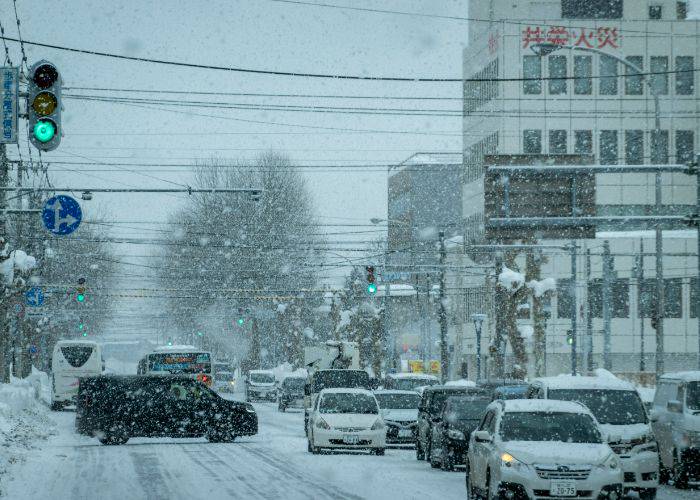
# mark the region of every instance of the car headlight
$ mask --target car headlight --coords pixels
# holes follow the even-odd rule
[[[599,468],[605,469],[616,470],[620,468],[620,463],[619,459],[615,453],[610,453],[606,458],[600,465],[599,463]]]
[[[377,419],[371,427],[371,430],[380,430],[384,428],[385,427],[384,423],[382,419]]]
[[[528,465],[520,461],[510,454],[505,452],[500,455],[501,461],[501,466],[505,468],[511,468],[517,470],[524,471],[528,470]]]
[[[327,422],[322,418],[319,418],[316,423],[316,426],[317,428],[329,430],[331,428]]]
[[[450,439],[459,440],[464,440],[465,438],[464,433],[461,431],[454,429],[448,429],[447,434],[447,435]]]

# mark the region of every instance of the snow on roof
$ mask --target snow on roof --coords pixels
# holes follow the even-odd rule
[[[416,395],[416,391],[410,390],[378,390],[374,391],[375,396],[376,395],[391,395],[395,394],[398,395]]]
[[[393,373],[386,376],[396,379],[412,379],[439,380],[435,375],[420,373],[414,373],[405,372],[401,373]]]
[[[574,376],[567,374],[563,374],[558,376],[537,378],[533,381],[539,382],[547,386],[548,389],[596,389],[619,390],[635,390],[634,386],[630,383],[618,378],[611,374],[608,376]]]
[[[655,238],[655,230],[638,230],[636,231],[606,231],[596,232],[596,239],[630,238]],[[665,239],[697,239],[697,231],[693,229],[691,230],[671,230],[663,231],[662,237]]]
[[[476,387],[476,383],[472,381],[465,379],[459,379],[457,380],[453,380],[445,382],[444,386],[470,387]]]
[[[249,373],[254,374],[252,373],[259,374],[269,374],[274,376],[274,372],[271,370],[265,370],[261,369],[259,370],[250,370]]]
[[[393,284],[393,283],[388,286],[390,287],[389,294],[391,297],[398,296],[396,297],[405,296],[415,296],[417,292],[413,286],[409,284],[401,283]],[[385,295],[386,285],[379,285],[377,289],[376,296],[380,297]]]
[[[676,372],[668,373],[663,374],[660,378],[663,379],[670,379],[686,381],[700,381],[700,371],[684,371],[680,372]]]
[[[158,346],[153,349],[157,352],[170,351],[188,351],[205,352],[192,345],[166,345],[162,346]]]
[[[577,402],[554,400],[530,399],[517,399],[513,400],[504,400],[505,412],[534,412],[538,411],[553,412],[588,413],[591,412],[582,404]]]
[[[96,346],[99,344],[98,343],[94,341],[84,340],[59,340],[56,345],[57,346],[70,345],[83,345]]]
[[[327,388],[321,390],[320,395],[323,395],[329,393],[344,393],[361,394],[365,394],[369,395],[373,397],[373,393],[367,389],[357,388]]]
[[[416,153],[397,165],[390,168],[389,173],[389,177],[403,170],[408,166],[452,166],[456,165],[461,166],[463,163],[463,158],[461,153],[427,152],[423,152],[419,153]]]

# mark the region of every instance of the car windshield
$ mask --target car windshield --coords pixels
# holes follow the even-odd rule
[[[286,389],[294,391],[303,391],[304,387],[306,383],[306,378],[286,378],[283,382],[282,386]]]
[[[250,373],[250,381],[254,383],[259,383],[263,384],[263,383],[267,384],[275,382],[275,378],[273,374],[263,373]]]
[[[548,393],[550,399],[580,402],[587,406],[600,424],[628,425],[648,422],[646,412],[637,391],[630,390],[582,389],[550,389]]]
[[[571,443],[602,443],[601,436],[594,421],[589,415],[576,413],[552,412],[506,412],[502,416],[498,432],[503,441],[557,441]]]
[[[408,378],[395,378],[391,379],[391,383],[387,385],[392,389],[399,390],[414,390],[419,387],[426,386],[430,386],[438,384],[439,382],[431,377],[422,378],[420,377],[412,377]]]
[[[690,382],[686,384],[686,406],[690,411],[695,412],[700,412],[700,382],[696,381],[694,382]]]
[[[462,397],[452,397],[447,400],[445,408],[445,418],[449,421],[455,421],[464,420],[477,421],[481,419],[485,409],[491,401],[491,399]]]
[[[381,409],[417,409],[420,403],[421,397],[419,394],[403,394],[381,393],[376,393],[375,396]]]
[[[319,404],[319,412],[326,414],[374,414],[378,413],[378,407],[375,398],[370,395],[353,393],[331,393],[323,395]]]

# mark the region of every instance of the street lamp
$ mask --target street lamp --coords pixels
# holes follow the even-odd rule
[[[643,74],[643,70],[619,55],[607,52],[596,48],[568,45],[555,44],[551,43],[539,43],[531,45],[531,51],[541,57],[547,56],[556,51],[562,49],[575,50],[594,53],[610,57],[616,60],[634,71],[645,83],[654,100],[654,106],[655,120],[654,133],[659,141],[661,133],[659,92],[652,86],[648,75]],[[657,301],[655,314],[657,318],[656,333],[656,376],[660,376],[664,370],[664,335],[663,322],[665,295],[663,283],[663,265],[662,256],[663,250],[662,231],[661,226],[657,224],[655,230],[656,297]],[[657,171],[655,175],[655,208],[658,216],[661,212],[661,172]]]
[[[487,318],[486,314],[479,313],[471,314],[471,318],[474,323],[476,332],[476,379],[477,381],[481,379],[481,339],[482,327],[483,321]]]

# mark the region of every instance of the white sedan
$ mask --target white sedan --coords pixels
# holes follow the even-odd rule
[[[309,417],[307,431],[309,452],[316,454],[323,448],[344,449],[367,449],[377,455],[383,455],[386,447],[386,428],[379,412],[379,408],[376,398],[370,391],[362,389],[336,388],[321,390]]]

